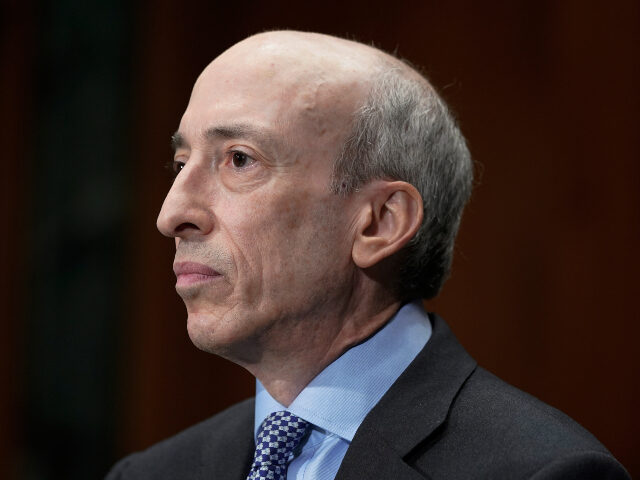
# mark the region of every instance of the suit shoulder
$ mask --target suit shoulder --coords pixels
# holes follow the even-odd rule
[[[602,444],[589,432],[565,414],[530,395],[508,384],[479,366],[463,386],[453,404],[441,433],[440,441],[434,443],[432,454],[446,458],[449,450],[457,452],[458,463],[455,467],[460,478],[603,478],[629,478],[625,470]],[[599,477],[590,476],[594,472],[605,472],[611,476]]]
[[[468,415],[472,413],[473,421],[481,424],[490,431],[504,435],[523,435],[522,442],[548,445],[556,448],[585,449],[609,453],[606,449],[593,435],[564,413],[500,379],[479,366],[462,389],[454,407],[455,411],[462,415]]]
[[[629,474],[620,463],[615,460],[611,455],[600,452],[592,452],[582,451],[557,459],[549,464],[543,466],[531,476],[531,480],[599,480],[604,479],[617,480],[630,480],[631,478]]]
[[[218,468],[223,467],[229,453],[244,454],[248,446],[249,456],[252,452],[253,431],[254,399],[248,399],[235,405],[152,446],[143,451],[131,454],[118,462],[107,475],[106,480],[139,479],[200,478],[200,472],[212,467],[211,462],[218,462]]]

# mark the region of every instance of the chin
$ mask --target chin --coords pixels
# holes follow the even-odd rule
[[[219,337],[221,328],[217,324],[219,323],[217,318],[213,314],[189,313],[187,321],[187,330],[190,339],[195,346],[201,350],[211,353],[217,353],[216,345],[222,341]]]
[[[246,320],[227,313],[226,315],[216,315],[212,313],[189,313],[187,321],[187,328],[188,334],[194,346],[203,351],[225,358],[241,365],[254,362],[256,335],[246,331]]]

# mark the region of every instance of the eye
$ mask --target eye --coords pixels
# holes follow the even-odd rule
[[[172,169],[174,173],[176,175],[184,168],[185,164],[184,162],[176,160],[175,159],[172,163]]]
[[[239,151],[232,152],[231,162],[234,167],[239,169],[247,167],[254,163],[253,158],[243,152]]]

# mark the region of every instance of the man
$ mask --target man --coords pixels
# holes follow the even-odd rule
[[[295,32],[271,32],[250,37],[221,54],[200,74],[174,140],[176,177],[158,217],[158,229],[176,240],[176,287],[188,310],[188,332],[195,346],[240,364],[257,377],[257,396],[145,451],[123,459],[109,474],[109,479],[253,479],[581,478],[628,478],[625,470],[597,440],[563,414],[504,383],[476,365],[438,316],[425,314],[419,299],[435,297],[449,271],[455,234],[471,188],[472,166],[465,142],[442,101],[423,77],[400,61],[372,47],[324,35]]]

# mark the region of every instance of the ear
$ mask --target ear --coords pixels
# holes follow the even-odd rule
[[[423,216],[423,204],[421,196],[415,187],[407,182],[395,181],[376,180],[367,185],[360,193],[364,195],[366,200],[362,207],[360,216],[356,224],[357,229],[352,251],[352,257],[355,264],[361,268],[367,268],[372,266],[402,249],[417,232],[422,222]]]

